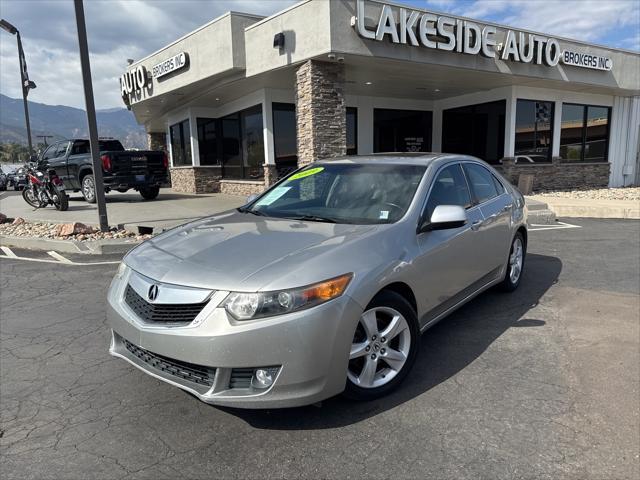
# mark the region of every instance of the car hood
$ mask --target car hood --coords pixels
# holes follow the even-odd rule
[[[143,243],[125,257],[126,264],[139,273],[161,282],[220,290],[256,291],[296,287],[305,285],[353,271],[349,263],[362,255],[363,248],[355,245],[365,241],[368,245],[368,260],[376,258],[369,238],[388,225],[353,225],[291,220],[257,216],[247,213],[241,213],[234,210],[199,220],[171,230]]]

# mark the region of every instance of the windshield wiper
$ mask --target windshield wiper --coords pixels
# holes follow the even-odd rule
[[[292,220],[303,221],[310,221],[330,223],[338,223],[334,219],[326,217],[314,215],[301,215],[303,216],[291,217],[284,217]]]
[[[238,210],[237,211],[241,213],[249,213],[258,216],[266,216],[266,214],[257,210],[249,209],[241,207],[240,207],[236,209]]]

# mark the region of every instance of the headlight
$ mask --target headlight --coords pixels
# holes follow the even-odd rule
[[[270,292],[259,292],[253,293],[233,292],[228,295],[222,304],[229,314],[237,320],[249,320],[288,313],[312,307],[341,296],[349,283],[353,275],[349,273],[341,276],[308,286],[295,289]]]
[[[124,262],[121,262],[118,267],[118,269],[116,275],[117,278],[122,278],[125,272],[126,272],[127,266]]]

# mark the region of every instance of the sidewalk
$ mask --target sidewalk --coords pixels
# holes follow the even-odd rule
[[[144,201],[136,191],[124,193],[112,192],[106,195],[108,220],[110,225],[123,224],[127,230],[137,230],[138,226],[154,227],[154,234],[198,218],[240,206],[246,202],[244,197],[220,194],[192,195],[176,193],[167,188],[162,189],[157,199],[152,201]],[[21,217],[28,221],[36,221],[57,223],[80,222],[89,225],[98,226],[97,205],[86,203],[80,193],[71,193],[68,212],[60,212],[50,206],[42,209],[34,209],[27,205],[19,193],[7,192],[0,192],[0,212],[9,217]]]
[[[634,200],[618,200],[598,199],[570,198],[534,195],[526,197],[527,199],[546,203],[550,209],[560,218],[580,217],[587,218],[607,218],[630,219],[640,219],[640,201]]]

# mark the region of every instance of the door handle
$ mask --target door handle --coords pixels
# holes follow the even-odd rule
[[[472,230],[477,231],[480,227],[482,225],[483,221],[477,220],[473,222],[472,221],[471,228]]]
[[[511,210],[512,206],[512,204],[511,204],[504,206],[502,210],[503,212],[507,212]]]

